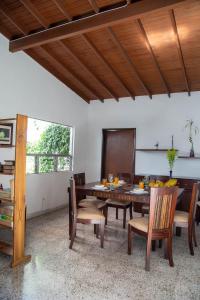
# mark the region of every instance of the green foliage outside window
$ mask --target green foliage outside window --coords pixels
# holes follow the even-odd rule
[[[59,154],[68,156],[70,153],[70,129],[71,128],[60,125],[55,124],[51,124],[50,126],[45,129],[40,138],[38,142],[33,144],[29,142],[28,144],[27,142],[27,154]],[[50,172],[54,170],[54,161],[53,157],[40,157],[39,166],[39,172]],[[64,157],[59,157],[59,169],[61,170],[65,170],[66,162],[66,158]]]

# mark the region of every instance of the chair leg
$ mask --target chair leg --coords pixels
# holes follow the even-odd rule
[[[147,240],[146,253],[145,268],[146,271],[150,271],[150,258],[151,246],[151,242],[152,242],[150,237],[149,236]]]
[[[168,247],[168,254],[169,264],[172,268],[174,265],[172,251],[172,234],[170,234],[170,235],[167,242],[168,246],[167,249]]]
[[[159,248],[162,248],[162,240],[159,240]]]
[[[126,208],[124,208],[123,217],[123,227],[125,230],[126,224]]]
[[[132,233],[131,226],[132,225],[128,224],[128,254],[131,255],[132,251]]]
[[[168,248],[167,239],[164,239],[164,258],[167,259],[168,259],[169,255],[168,254]]]
[[[193,228],[193,238],[195,247],[199,246],[197,245],[196,234],[195,223],[194,221]]]
[[[105,225],[109,224],[108,223],[108,205],[106,205],[105,214]]]
[[[151,245],[151,247],[152,251],[156,251],[156,240],[152,240]]]
[[[118,208],[116,208],[116,219],[118,219]]]
[[[72,228],[71,237],[70,246],[69,244],[69,249],[73,249],[72,248],[76,234],[76,223],[73,223]]]
[[[130,217],[131,220],[133,218],[132,209],[133,211],[132,201],[129,207]]]
[[[105,223],[105,225],[107,225],[108,211],[108,206],[106,205],[104,209]]]
[[[100,242],[101,248],[104,248],[104,223],[102,223],[99,225],[97,226],[100,227]]]
[[[96,228],[96,224],[94,224],[94,234],[98,233],[97,232]]]
[[[188,240],[190,252],[191,255],[194,255],[193,243],[192,240],[193,230],[193,226],[189,226],[188,229]]]
[[[93,225],[96,227],[96,238],[100,237],[99,236],[99,225],[97,224]]]

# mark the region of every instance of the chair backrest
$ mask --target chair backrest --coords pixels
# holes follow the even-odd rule
[[[127,183],[132,183],[132,177],[130,173],[118,173],[117,175],[121,181],[122,180],[123,180]]]
[[[70,198],[71,203],[72,211],[73,218],[76,218],[77,214],[77,210],[76,195],[75,185],[75,181],[72,177],[70,180],[70,194],[71,200]]]
[[[85,173],[78,173],[73,175],[75,182],[76,185],[85,185]]]
[[[200,192],[200,182],[196,183],[193,184],[191,199],[190,201],[189,214],[189,220],[188,220],[189,222],[194,220],[196,214],[196,210],[197,202],[199,198]]]
[[[178,187],[164,187],[162,188],[151,188],[150,199],[150,203],[149,224],[149,232],[153,232],[157,231],[161,232],[163,231],[165,232],[171,230],[173,225],[175,209],[176,207],[178,192]]]

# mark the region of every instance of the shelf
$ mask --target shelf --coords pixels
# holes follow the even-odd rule
[[[166,152],[170,149],[157,149],[154,148],[150,149],[152,148],[147,149],[149,148],[146,149],[142,148],[144,149],[140,148],[142,149],[136,149],[136,151],[140,151],[153,152]],[[179,151],[177,149],[174,150]]]
[[[2,145],[1,143],[0,148],[12,148],[16,146],[14,145]]]
[[[200,156],[196,157],[182,156],[178,156],[179,159],[200,159]]]
[[[5,242],[1,241],[0,242],[0,251],[8,255],[12,256],[13,254],[13,246]]]
[[[7,205],[8,207],[8,205],[13,206],[14,206],[14,200],[13,200],[10,198],[0,198],[0,207],[2,203],[3,204],[6,203]]]
[[[12,176],[16,174],[14,173],[8,173],[0,172],[1,175],[5,175]]]
[[[2,225],[2,227],[10,229],[13,229],[13,221],[7,221],[9,220],[6,221],[0,220],[0,228]]]

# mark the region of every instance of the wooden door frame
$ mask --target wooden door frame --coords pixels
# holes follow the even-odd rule
[[[109,131],[118,131],[129,130],[133,130],[134,136],[134,140],[133,138],[134,144],[133,159],[132,172],[131,177],[132,175],[132,181],[135,174],[135,162],[136,144],[136,128],[103,128],[102,131],[102,143],[101,160],[101,180],[102,180],[105,169],[105,167],[103,165],[103,161],[105,154],[105,147],[106,145],[104,137],[105,137],[105,133]]]

